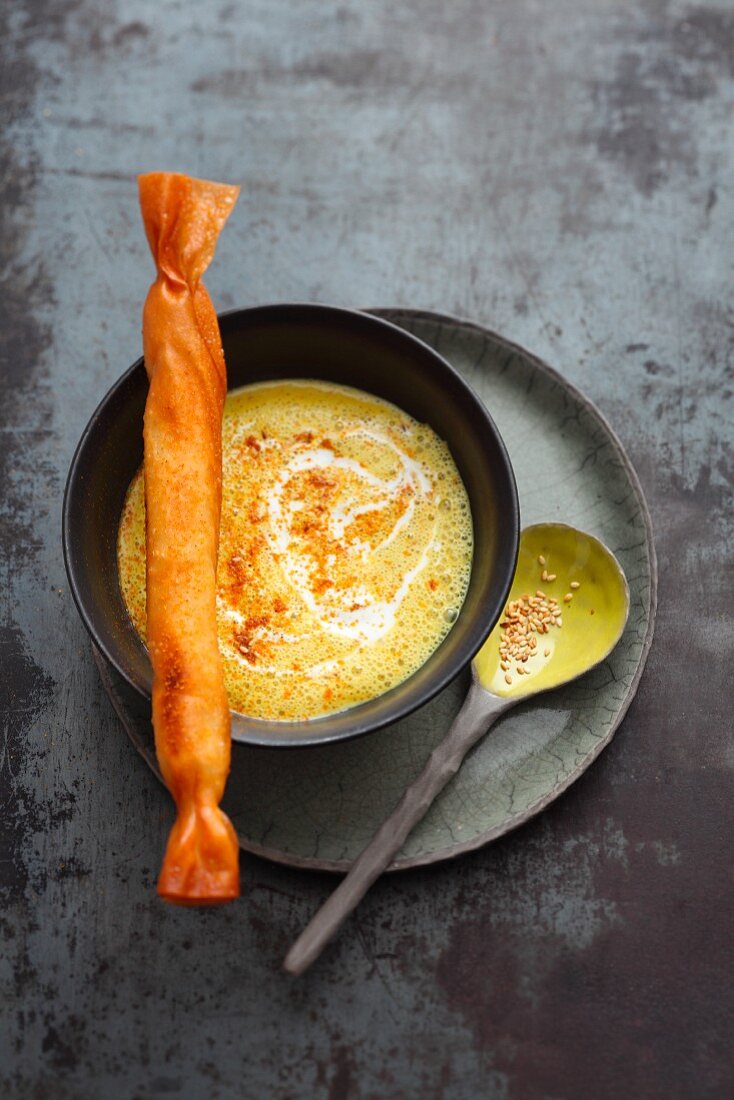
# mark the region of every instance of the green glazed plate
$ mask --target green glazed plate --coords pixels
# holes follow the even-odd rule
[[[656,564],[650,519],[637,477],[618,439],[595,406],[556,372],[530,354],[482,327],[447,316],[402,309],[373,311],[437,348],[484,399],[508,447],[517,479],[523,527],[543,521],[564,521],[598,536],[619,558],[630,585],[631,607],[627,630],[609,659],[581,680],[513,709],[476,748],[407,841],[391,869],[405,869],[453,857],[476,848],[519,826],[548,805],[582,774],[612,738],[635,693],[652,639],[656,601]],[[419,771],[457,713],[469,682],[464,676],[418,712],[390,727],[351,742],[287,752],[234,744],[231,772],[223,805],[237,829],[242,849],[300,868],[345,871]],[[157,774],[152,732],[145,704],[97,655],[103,683],[133,742]]]

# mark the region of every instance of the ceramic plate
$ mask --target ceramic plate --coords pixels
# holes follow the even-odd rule
[[[484,399],[509,449],[517,480],[523,526],[547,520],[565,521],[596,535],[616,553],[628,577],[631,599],[629,622],[620,644],[604,664],[574,684],[512,709],[468,757],[459,772],[409,838],[391,869],[403,869],[450,858],[478,847],[520,825],[553,801],[588,767],[613,736],[634,695],[652,639],[656,597],[656,563],[649,516],[637,477],[618,439],[594,405],[553,370],[522,349],[481,327],[451,317],[407,310],[375,310],[377,314],[410,331],[443,354]],[[351,742],[301,750],[258,749],[235,743],[224,807],[237,828],[242,848],[275,861],[309,869],[345,871],[421,768],[459,709],[469,681],[464,676],[418,712],[394,725]],[[137,748],[156,772],[152,732],[144,702],[98,658],[104,685]]]

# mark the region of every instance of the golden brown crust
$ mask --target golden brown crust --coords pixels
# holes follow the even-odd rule
[[[218,235],[236,200],[238,189],[167,173],[156,173],[139,178],[142,215],[158,274],[146,300],[143,318],[144,356],[150,384],[144,419],[148,645],[154,670],[153,715],[157,754],[163,777],[177,804],[178,816],[170,836],[158,885],[159,895],[182,904],[211,904],[238,896],[238,846],[235,831],[219,807],[230,763],[230,718],[217,639],[216,618],[216,571],[221,501],[221,421],[226,388],[226,371],[215,310],[200,277],[213,256]]]

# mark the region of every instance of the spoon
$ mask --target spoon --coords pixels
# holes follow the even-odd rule
[[[447,734],[432,753],[418,778],[412,783],[328,900],[323,904],[288,952],[282,968],[295,976],[302,973],[312,964],[377,878],[386,870],[416,824],[423,818],[439,793],[457,772],[467,754],[503,712],[531,696],[567,684],[602,662],[620,640],[629,612],[629,590],[623,571],[611,551],[594,537],[565,524],[545,523],[526,528],[521,534],[517,567],[504,615],[516,600],[526,601],[514,607],[549,620],[541,633],[529,631],[536,643],[525,660],[517,659],[527,645],[522,634],[517,642],[517,628],[506,616],[500,619],[472,663],[472,682],[464,704]],[[509,644],[515,658],[501,660],[500,643]]]

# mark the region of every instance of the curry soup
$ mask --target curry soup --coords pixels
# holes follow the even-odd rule
[[[353,388],[312,381],[257,383],[228,393],[223,420],[223,486],[217,604],[219,640],[231,709],[253,718],[288,721],[311,719],[354,706],[394,688],[424,664],[449,631],[467,594],[472,558],[472,523],[467,493],[445,443],[428,427],[387,402]],[[137,631],[145,640],[145,509],[142,467],[128,489],[118,536],[118,562],[122,595]]]

